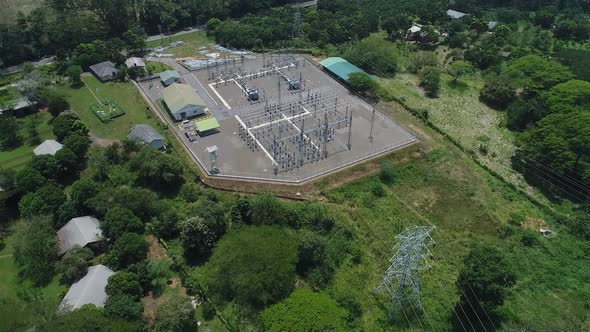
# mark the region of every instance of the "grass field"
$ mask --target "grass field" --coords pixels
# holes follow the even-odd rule
[[[33,150],[36,146],[30,145],[27,139],[28,135],[26,127],[28,123],[34,115],[30,115],[26,117],[17,119],[20,126],[20,132],[23,139],[23,144],[19,147],[10,151],[0,151],[0,167],[8,169],[21,169],[33,156]],[[52,117],[48,112],[40,112],[37,114],[38,120],[37,128],[41,141],[48,139],[54,138],[52,127],[50,124]]]
[[[115,82],[101,83],[93,76],[84,76],[83,79],[85,86],[78,88],[74,88],[67,86],[59,87],[67,96],[72,108],[80,117],[83,122],[87,124],[93,134],[104,139],[121,139],[127,136],[132,127],[138,124],[148,124],[156,128],[158,121],[150,112],[146,112],[147,106],[139,93],[131,82]],[[126,114],[116,118],[108,123],[104,123],[90,110],[90,105],[95,104],[98,99],[103,100],[107,97],[111,99],[125,110]]]
[[[177,58],[188,57],[198,54],[198,48],[208,45],[210,43],[215,41],[207,36],[206,32],[201,31],[197,31],[177,36],[166,37],[162,40],[151,41],[147,43],[147,47],[151,48],[169,44],[174,41],[182,41],[185,43],[183,45],[176,47],[167,49],[162,53],[169,53],[174,54]]]
[[[539,234],[532,221],[547,222],[551,228],[559,230],[551,218],[525,198],[480,168],[463,153],[429,129],[421,128],[421,140],[433,142],[432,150],[427,156],[396,167],[394,184],[385,186],[385,195],[377,198],[370,189],[380,181],[375,176],[327,192],[326,197],[342,222],[348,224],[365,253],[360,265],[346,264],[338,270],[330,292],[338,300],[358,309],[363,314],[358,322],[362,330],[371,331],[386,330],[397,331],[426,330],[445,331],[452,330],[449,319],[460,293],[453,285],[462,266],[462,260],[471,246],[483,242],[502,250],[519,279],[501,310],[508,320],[500,330],[507,329],[542,331],[578,331],[589,317],[585,307],[590,294],[584,274],[590,267],[588,256],[582,258],[590,248],[587,244],[563,232],[553,239],[545,239]],[[423,301],[426,314],[421,316],[408,312],[410,325],[402,318],[402,323],[392,326],[386,322],[388,303],[386,298],[372,293],[388,266],[388,260],[393,254],[394,237],[410,225],[434,225],[438,228],[433,235],[436,245],[432,249],[431,270],[421,273]],[[498,231],[509,223],[517,214],[526,221],[521,228],[514,225],[514,234],[500,239]],[[527,229],[537,235],[539,243],[531,247],[524,246],[519,239]]]
[[[160,73],[164,71],[173,69],[173,68],[164,63],[161,62],[147,61],[146,64],[148,68],[151,68],[153,74],[155,74]]]
[[[381,79],[382,85],[389,95],[401,100],[413,109],[428,110],[429,120],[476,156],[480,161],[511,181],[519,187],[540,198],[518,173],[511,168],[510,159],[515,150],[514,141],[514,134],[504,126],[505,113],[495,111],[479,101],[479,93],[484,83],[479,75],[463,78],[454,83],[450,76],[445,74],[441,75],[441,86],[439,98],[427,98],[419,85],[419,80],[416,75],[406,74],[399,74],[393,79]]]

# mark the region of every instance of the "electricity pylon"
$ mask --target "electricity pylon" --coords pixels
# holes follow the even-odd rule
[[[404,306],[412,306],[411,310],[423,312],[423,308],[421,300],[421,290],[419,272],[421,270],[430,268],[427,258],[433,256],[428,247],[435,243],[430,234],[436,228],[433,226],[414,226],[405,230],[396,237],[398,241],[395,247],[396,251],[395,255],[390,260],[390,266],[386,271],[380,285],[374,290],[377,292],[386,292],[390,298],[392,306],[390,313],[390,319],[394,319],[396,315],[400,310],[405,312]]]

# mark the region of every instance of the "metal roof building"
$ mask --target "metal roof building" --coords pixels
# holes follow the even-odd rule
[[[116,66],[110,61],[106,61],[90,66],[89,68],[100,81],[103,82],[109,81],[114,79],[118,73]]]
[[[180,81],[180,75],[177,71],[173,70],[169,70],[159,73],[159,76],[161,81],[164,86],[168,86],[174,83],[176,83]]]
[[[330,57],[320,62],[321,65],[327,70],[333,74],[337,77],[345,81],[347,81],[352,73],[365,73],[363,70],[352,64],[346,60],[342,58],[338,57]]]
[[[141,124],[134,127],[129,134],[128,138],[132,140],[137,139],[144,143],[149,145],[154,148],[159,150],[164,148],[164,140],[163,136],[159,133],[152,127],[144,124]]]
[[[181,121],[205,114],[206,107],[203,101],[190,85],[185,84],[173,83],[173,84],[164,89],[162,93],[162,97],[165,105],[175,121]]]
[[[103,307],[107,299],[106,288],[109,277],[116,273],[104,265],[97,265],[95,266],[90,266],[86,275],[77,282],[72,285],[63,299],[58,309],[63,312],[71,311],[77,309],[87,304],[92,304],[98,307]]]
[[[195,122],[197,130],[201,136],[202,136],[216,132],[219,130],[220,126],[216,118],[212,117],[211,118]]]
[[[63,147],[63,145],[55,140],[46,140],[34,149],[33,151],[35,155],[55,155],[57,151],[61,150]]]
[[[99,226],[100,225],[98,220],[89,216],[85,216],[83,217],[73,218],[65,225],[60,229],[57,232],[59,239],[59,255],[63,255],[77,245],[78,246],[83,247],[91,243],[99,241],[102,239],[102,232]]]
[[[144,68],[146,67],[146,63],[145,62],[142,58],[136,57],[129,57],[125,62],[127,68],[139,67]]]
[[[463,17],[469,15],[469,14],[457,11],[450,9],[446,11],[447,15],[453,19],[458,19]]]

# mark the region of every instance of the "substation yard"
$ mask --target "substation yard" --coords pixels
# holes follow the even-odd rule
[[[416,138],[407,131],[356,96],[329,74],[304,57],[292,54],[266,54],[250,58],[236,58],[217,66],[191,71],[177,64],[176,68],[181,74],[182,83],[190,84],[203,100],[210,112],[219,121],[219,132],[202,137],[192,143],[189,139],[194,131],[194,125],[175,123],[173,128],[210,176],[288,183],[300,183],[416,143]],[[141,88],[154,103],[161,98],[162,84],[157,80],[140,82]],[[212,157],[209,147],[217,146],[216,156]]]

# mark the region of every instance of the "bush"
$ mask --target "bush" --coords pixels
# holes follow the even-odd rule
[[[116,241],[105,258],[107,265],[115,269],[120,269],[141,261],[145,258],[148,250],[148,244],[141,235],[130,233],[123,233]]]
[[[215,309],[208,301],[204,301],[201,307],[203,318],[208,321],[213,319],[215,317],[216,313]]]
[[[122,319],[128,321],[140,321],[143,317],[143,313],[144,309],[142,303],[129,296],[121,295],[115,295],[108,297],[104,307],[104,313],[106,317]]]
[[[392,162],[388,160],[385,160],[381,162],[380,167],[381,168],[379,176],[381,180],[382,181],[387,184],[389,184],[393,182],[395,178],[395,170]]]
[[[210,295],[219,298],[256,308],[260,308],[279,301],[288,295],[293,288],[295,275],[295,265],[297,261],[297,243],[289,234],[278,228],[269,226],[246,226],[230,233],[223,237],[219,242],[203,271],[203,284]]]
[[[385,191],[381,183],[380,182],[376,182],[371,185],[371,193],[376,197],[381,197],[385,196]]]
[[[56,271],[61,274],[60,283],[68,285],[74,283],[85,275],[88,269],[88,261],[94,257],[93,253],[89,248],[75,247],[63,256],[60,262],[56,266]]]
[[[440,75],[441,73],[439,68],[435,67],[428,66],[419,71],[419,76],[421,81],[421,85],[422,85],[428,97],[434,98],[438,97],[439,92],[440,88]]]
[[[155,331],[160,332],[173,332],[194,331],[197,329],[196,324],[195,310],[188,298],[176,295],[170,298],[156,309],[155,316]]]
[[[143,291],[138,279],[138,277],[135,273],[127,272],[119,272],[109,277],[107,286],[106,287],[106,292],[109,297],[120,296],[125,296],[130,298],[135,301],[139,300],[141,296]]]
[[[540,244],[538,236],[535,232],[529,231],[522,236],[520,242],[525,246],[530,247]]]

